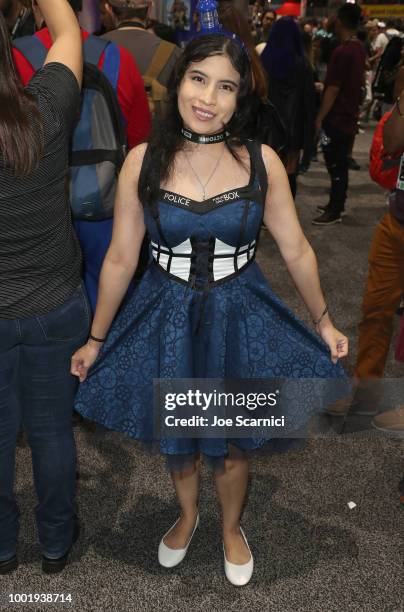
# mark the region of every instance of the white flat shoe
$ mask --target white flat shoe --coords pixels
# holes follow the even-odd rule
[[[199,515],[198,513],[195,523],[194,528],[187,544],[185,548],[179,549],[173,549],[169,547],[164,543],[164,539],[170,532],[178,522],[181,519],[178,519],[174,524],[166,533],[161,540],[159,545],[158,552],[158,560],[160,564],[164,567],[169,568],[174,567],[182,561],[186,555],[187,551],[192,539],[196,529],[199,525]]]
[[[253,573],[253,569],[254,563],[252,554],[244,533],[240,526],[240,531],[243,537],[251,556],[250,560],[244,564],[234,564],[229,562],[226,558],[224,544],[223,542],[224,562],[224,567],[226,576],[230,583],[236,586],[243,586],[247,584],[250,580]]]

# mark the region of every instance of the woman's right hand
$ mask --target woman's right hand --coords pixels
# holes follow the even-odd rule
[[[71,360],[71,374],[78,377],[81,383],[87,378],[88,371],[97,358],[101,347],[101,343],[94,344],[90,341],[89,341],[74,353]]]

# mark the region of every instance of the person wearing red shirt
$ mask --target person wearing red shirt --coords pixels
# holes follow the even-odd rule
[[[130,149],[147,139],[151,125],[151,118],[143,81],[142,77],[131,54],[124,48],[118,45],[120,52],[120,68],[117,89],[118,101],[125,120],[125,129]],[[14,63],[25,87],[34,74],[34,70],[29,62],[18,49],[13,48]],[[48,49],[52,46],[52,41],[49,30],[45,27],[35,34]],[[82,29],[82,38],[84,42],[90,34]],[[102,68],[104,60],[104,53],[100,60],[98,67]]]
[[[147,139],[151,125],[151,117],[142,77],[131,54],[125,49],[117,45],[120,52],[120,66],[117,87],[117,95],[119,104],[125,123],[125,129],[129,150]],[[104,257],[111,241],[113,220],[108,219],[101,221],[75,221],[74,225],[83,252],[84,268],[84,280],[91,306],[94,312],[97,297],[99,276]],[[34,69],[29,62],[18,49],[13,48],[13,57],[16,68],[24,85],[28,84],[34,73]],[[48,28],[44,27],[35,34],[48,50],[52,45],[52,40]],[[34,6],[34,12],[37,24],[39,28],[44,21],[39,8]],[[77,13],[80,8],[78,0],[68,0]],[[89,37],[89,33],[82,29],[82,40],[85,41]],[[104,52],[100,59],[98,66],[101,70],[104,60]]]

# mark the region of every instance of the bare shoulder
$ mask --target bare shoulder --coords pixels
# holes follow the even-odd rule
[[[284,173],[284,166],[281,160],[275,151],[270,147],[268,145],[262,144],[261,147],[262,156],[264,163],[266,169],[268,174],[276,175],[280,172]]]
[[[131,166],[135,164],[139,164],[141,166],[148,144],[146,143],[141,143],[133,148],[129,153],[126,160]]]
[[[145,153],[147,148],[147,143],[141,143],[132,149],[128,154],[125,160],[124,165],[122,169],[122,173],[126,176],[130,176],[137,181],[138,180]]]

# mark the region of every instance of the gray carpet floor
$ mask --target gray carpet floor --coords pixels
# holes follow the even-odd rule
[[[31,476],[30,453],[26,447],[17,451],[17,493],[22,515],[19,556],[21,564],[16,573],[0,579],[0,607],[9,610],[60,610],[64,608],[80,611],[162,611],[276,612],[404,612],[403,575],[403,508],[399,508],[397,487],[404,470],[403,440],[389,439],[365,427],[340,436],[331,432],[339,427],[330,422],[329,436],[301,443],[287,453],[253,457],[251,464],[252,477],[243,522],[255,559],[255,573],[249,585],[240,589],[231,586],[224,578],[218,507],[208,468],[203,468],[201,494],[201,524],[184,563],[172,570],[165,570],[157,564],[156,553],[159,539],[177,517],[177,509],[163,459],[147,455],[130,440],[112,432],[94,434],[82,428],[76,430],[80,472],[78,503],[84,529],[65,572],[52,578],[41,574],[33,511],[35,499]],[[352,374],[356,350],[356,331],[367,268],[367,255],[374,226],[386,209],[385,194],[370,181],[366,167],[371,134],[367,133],[357,138],[355,154],[363,169],[352,173],[346,219],[339,225],[321,229],[310,224],[316,205],[326,203],[328,182],[323,162],[313,163],[309,173],[299,178],[298,209],[302,224],[317,254],[323,286],[335,322],[350,338],[351,352],[345,366]],[[270,236],[263,230],[259,260],[274,289],[304,320],[309,320]],[[72,604],[9,604],[9,593],[71,593]],[[402,376],[403,366],[395,362],[391,352],[386,373],[391,378]],[[357,506],[351,510],[347,504],[352,500]]]

